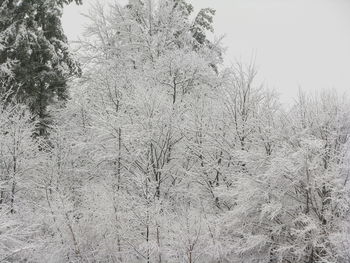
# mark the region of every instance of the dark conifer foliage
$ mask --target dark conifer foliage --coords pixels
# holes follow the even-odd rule
[[[47,111],[48,106],[58,100],[66,100],[68,95],[67,92],[67,81],[69,77],[80,73],[79,65],[74,59],[69,51],[66,37],[64,34],[61,23],[62,9],[65,4],[69,4],[73,0],[58,0],[54,1],[48,0],[0,0],[0,65],[6,65],[10,74],[2,74],[1,78],[6,82],[4,89],[12,94],[9,98],[27,104],[34,115],[40,120],[38,130],[38,135],[44,135],[49,121],[49,117]],[[76,4],[81,4],[81,0],[76,0]]]

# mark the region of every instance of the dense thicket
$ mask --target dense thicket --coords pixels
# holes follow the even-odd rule
[[[348,100],[330,91],[311,96],[301,92],[293,107],[287,110],[281,106],[275,93],[255,84],[255,67],[238,64],[226,69],[222,64],[220,42],[207,40],[205,33],[211,26],[213,12],[208,8],[190,16],[193,8],[183,1],[161,0],[156,2],[148,1],[132,1],[124,7],[116,3],[107,7],[98,4],[90,14],[91,22],[81,46],[81,55],[85,70],[82,78],[72,83],[71,98],[64,108],[51,109],[54,119],[48,140],[32,137],[34,126],[31,114],[24,106],[6,104],[6,93],[2,99],[0,114],[0,209],[0,262],[168,262],[239,263],[349,262],[350,229],[349,148],[350,117]]]

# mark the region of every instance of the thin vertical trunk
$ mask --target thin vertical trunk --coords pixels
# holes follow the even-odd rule
[[[2,189],[0,192],[0,205],[3,204],[4,198],[4,192]],[[0,209],[1,209],[1,208],[0,207]]]
[[[314,263],[315,261],[314,253],[314,249],[312,247],[310,255],[308,262],[309,263]]]
[[[306,169],[307,181],[306,198],[306,205],[305,214],[308,214],[310,210],[310,175],[307,160],[306,162]]]
[[[158,256],[158,263],[161,263],[162,261],[161,247],[160,240],[160,227],[161,226],[157,225],[157,243],[159,251]]]
[[[217,186],[221,185],[220,184],[220,173],[219,169],[217,169],[216,178],[215,177],[216,185]],[[219,157],[217,165],[218,164],[219,167],[221,165],[222,161],[223,151],[221,151]]]
[[[150,231],[149,227],[150,217],[149,212],[150,204],[149,187],[148,182],[150,181],[149,176],[149,169],[147,165],[146,183],[145,186],[146,187],[145,191],[146,197],[146,204],[147,208],[146,213],[146,237],[147,249],[147,253],[146,260],[147,258],[147,263],[150,263],[150,248],[149,244],[150,238]],[[151,148],[148,154],[154,155]],[[152,156],[150,160],[151,162],[151,166],[152,164]]]
[[[159,201],[160,198],[160,194],[161,176],[161,172],[157,169],[159,169],[159,165],[157,160],[156,151],[153,145],[153,143],[150,144],[151,164],[155,178],[156,184],[156,190],[155,195]]]
[[[52,195],[52,191],[51,186],[48,191],[48,187],[46,187],[45,190],[46,201],[47,201],[53,221],[54,225],[56,225],[56,217],[52,207],[49,195],[51,196]],[[62,232],[57,224],[56,228],[59,235],[60,236],[61,244],[64,245],[64,241]],[[67,260],[70,261],[70,257],[68,252],[67,255]]]
[[[39,136],[42,137],[45,135],[46,128],[45,121],[45,114],[46,108],[43,102],[43,93],[45,92],[44,89],[43,85],[41,85],[40,90],[39,96],[38,100],[39,100],[38,104],[39,108],[38,114],[39,120],[39,128],[38,126],[39,132]]]
[[[120,190],[121,178],[121,152],[122,136],[122,131],[120,127],[118,130],[118,155],[117,172],[117,188],[118,192]]]
[[[75,255],[83,262],[83,257],[81,253],[76,235],[74,231],[72,223],[69,217],[69,215],[65,207],[63,198],[62,197],[59,192],[59,196],[62,206],[62,208],[64,212],[65,222],[69,230],[73,242],[74,250]]]
[[[177,86],[176,79],[174,76],[173,81],[173,104],[175,104],[176,100],[177,90]]]
[[[113,195],[113,203],[115,218],[115,223],[117,234],[117,241],[118,261],[122,263],[121,250],[122,252],[121,245],[121,241],[118,224],[119,226],[119,219],[118,215],[119,207],[117,197],[119,194],[120,189],[121,191],[121,154],[122,136],[122,132],[121,128],[118,128],[118,144],[117,146],[118,152],[116,160],[114,162],[115,171],[114,178],[114,182],[112,187]]]
[[[13,179],[11,193],[11,211],[10,209],[11,214],[14,214],[15,212],[14,208],[15,192],[16,183],[15,180],[15,176],[13,176]]]
[[[71,235],[74,247],[74,251],[77,256],[82,260],[83,259],[81,253],[76,236],[74,231],[73,228],[71,221],[70,221],[68,213],[66,211],[65,216],[67,225]]]
[[[15,137],[16,139],[16,134],[14,134],[13,149],[13,173],[12,180],[11,197],[11,207],[10,211],[12,215],[15,212],[14,207],[15,195],[16,181],[17,163],[17,143]]]
[[[150,236],[149,229],[149,215],[147,210],[147,219],[146,230],[146,234],[147,250],[147,263],[150,263],[150,252],[149,243],[150,239],[149,234]]]
[[[117,172],[117,190],[119,193],[121,186],[121,154],[122,136],[122,131],[120,127],[118,130],[118,153]],[[119,255],[119,261],[122,262],[121,253],[121,241],[119,233],[118,232],[117,243]],[[116,219],[118,223],[118,219],[117,210],[116,212]]]

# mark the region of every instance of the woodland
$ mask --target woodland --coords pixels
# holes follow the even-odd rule
[[[301,91],[289,108],[282,104],[277,93],[256,81],[257,70],[254,65],[237,62],[229,66],[224,63],[225,51],[220,38],[211,40],[215,10],[207,7],[195,13],[193,6],[184,0],[129,0],[128,4],[97,2],[87,15],[89,23],[75,50],[70,46],[62,28],[61,19],[65,4],[85,4],[78,0],[0,0],[0,262],[57,263],[105,262],[122,263],[350,263],[350,100],[332,90],[311,94]]]

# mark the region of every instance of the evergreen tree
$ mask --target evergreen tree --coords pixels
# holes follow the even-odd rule
[[[0,0],[0,68],[3,68],[1,78],[6,85],[2,88],[4,92],[11,90],[11,95],[8,99],[15,99],[20,102],[27,104],[34,115],[40,120],[38,128],[38,135],[44,135],[49,121],[47,107],[56,100],[67,100],[67,81],[70,76],[78,74],[80,70],[78,65],[71,55],[67,43],[67,39],[62,29],[61,20],[63,6],[74,0],[57,0],[53,1],[45,0]],[[81,0],[75,0],[76,4],[81,4]]]

